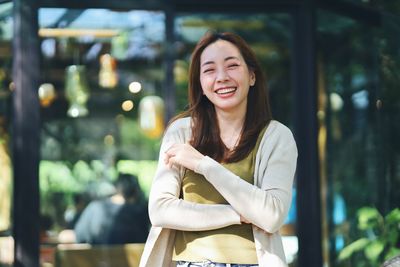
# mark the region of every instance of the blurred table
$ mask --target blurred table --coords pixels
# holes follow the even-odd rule
[[[139,262],[144,248],[144,244],[107,245],[92,246],[87,244],[63,244],[57,246],[55,261],[55,267],[135,267],[139,266]]]

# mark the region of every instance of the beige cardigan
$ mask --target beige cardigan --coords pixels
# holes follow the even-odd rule
[[[237,176],[209,157],[204,157],[195,171],[201,174],[217,189],[230,205],[222,204],[201,204],[189,202],[179,198],[183,168],[176,167],[169,169],[163,162],[164,152],[174,143],[183,143],[188,141],[191,135],[190,118],[184,118],[176,121],[170,125],[165,134],[160,151],[160,157],[149,198],[149,213],[152,226],[141,258],[140,267],[167,267],[174,266],[172,259],[172,251],[174,243],[175,230],[192,231],[211,230],[234,224],[240,224],[240,214],[253,224],[253,231],[258,260],[260,267],[283,267],[287,266],[279,230],[286,218],[291,201],[292,187],[297,160],[297,147],[291,131],[284,125],[276,121],[271,121],[262,139],[256,155],[254,185],[248,183]]]

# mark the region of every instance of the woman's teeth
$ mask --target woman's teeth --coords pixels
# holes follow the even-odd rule
[[[235,91],[237,89],[235,88],[226,88],[222,89],[219,89],[215,92],[218,94],[227,94]]]

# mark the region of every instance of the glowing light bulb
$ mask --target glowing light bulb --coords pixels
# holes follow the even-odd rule
[[[133,101],[129,100],[127,100],[123,102],[121,106],[124,111],[129,111],[133,109],[134,105]]]
[[[141,91],[142,85],[138,82],[133,82],[129,84],[129,91],[132,93],[139,93]]]

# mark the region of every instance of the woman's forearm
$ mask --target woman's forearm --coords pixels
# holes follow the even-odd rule
[[[255,225],[265,231],[272,233],[278,231],[284,221],[291,203],[291,188],[297,161],[297,149],[294,140],[289,138],[283,146],[278,144],[269,151],[264,156],[268,158],[265,168],[259,171],[263,173],[262,178],[262,189],[245,181],[209,157],[205,157],[201,162],[195,171],[205,176],[206,178],[218,191],[235,210],[249,222]]]

